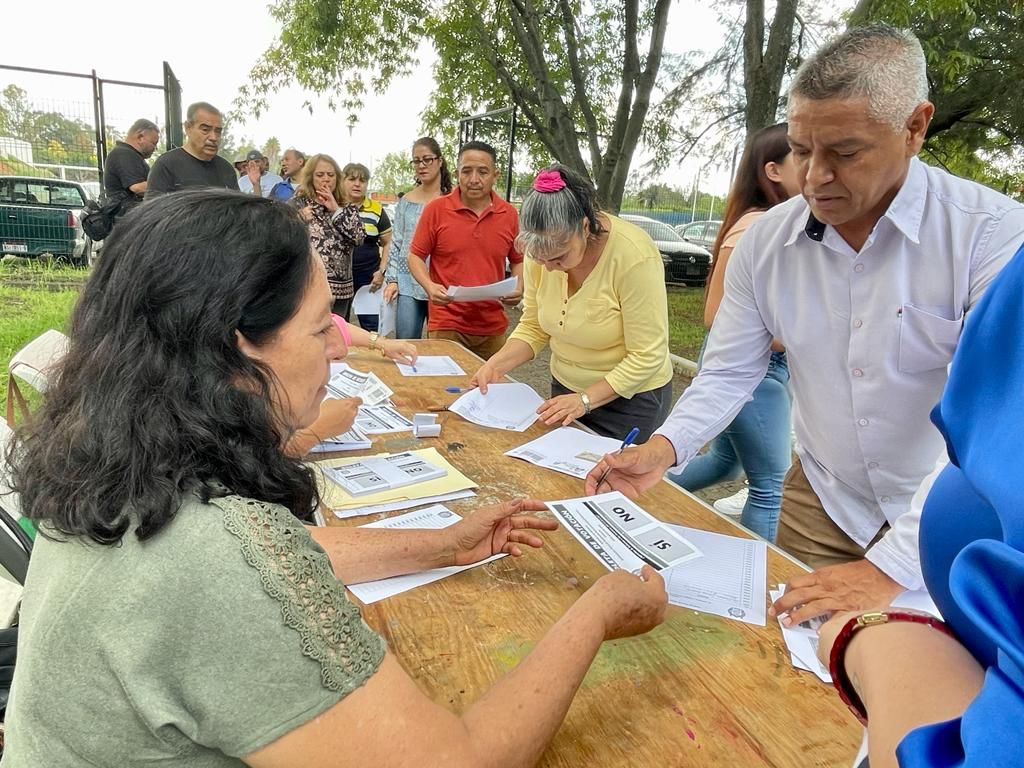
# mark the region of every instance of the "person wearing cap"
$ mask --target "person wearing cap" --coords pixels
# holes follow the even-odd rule
[[[260,151],[254,149],[247,153],[246,158],[245,174],[239,178],[239,188],[243,193],[266,197],[274,187],[282,181],[281,177],[276,174],[269,172],[269,159]]]
[[[476,372],[472,380],[484,392],[516,367],[531,360],[548,345],[551,349],[551,397],[537,409],[545,424],[563,426],[577,420],[602,435],[621,439],[637,427],[641,441],[663,423],[671,408],[673,371],[669,355],[667,302],[663,261],[652,239],[637,226],[599,210],[591,182],[562,165],[542,170],[522,205],[515,248],[526,256],[524,275],[524,308],[521,320],[502,348]]]

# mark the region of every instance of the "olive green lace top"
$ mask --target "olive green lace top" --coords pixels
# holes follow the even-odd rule
[[[188,766],[200,768],[244,765],[241,759],[320,714],[370,679],[384,657],[385,644],[364,622],[332,571],[328,557],[299,522],[283,507],[231,496],[205,503],[189,500],[170,524],[153,539],[142,543],[130,532],[119,546],[100,546],[78,540],[59,542],[38,537],[24,592],[19,648],[11,700],[7,712],[7,735],[2,767],[118,766]]]

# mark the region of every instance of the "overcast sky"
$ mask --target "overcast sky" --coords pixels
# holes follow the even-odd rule
[[[203,99],[227,111],[259,54],[276,38],[278,28],[262,0],[234,0],[180,4],[176,13],[174,5],[57,0],[47,3],[10,1],[0,7],[0,28],[5,30],[0,63],[88,73],[93,68],[103,78],[161,84],[163,60],[168,61],[182,84],[182,104]],[[296,87],[274,95],[270,112],[232,127],[234,132],[252,138],[258,144],[275,135],[284,147],[295,146],[307,152],[325,151],[344,163],[350,159],[371,165],[390,151],[405,151],[410,141],[420,134],[421,117],[430,89],[423,84],[430,77],[433,52],[427,45],[421,49],[421,63],[414,76],[394,82],[385,94],[369,95],[351,138],[342,114],[331,112],[315,98],[312,116],[300,106],[309,96]],[[673,6],[665,49],[672,52],[718,48],[722,34],[718,21],[720,13],[710,1],[677,0]],[[0,87],[13,82],[27,89],[34,103],[44,109],[74,101],[80,117],[92,121],[88,81],[46,78],[0,69]],[[107,123],[125,128],[137,117],[146,116],[164,123],[161,92],[111,87],[106,91]],[[707,157],[668,170],[660,180],[687,188]],[[727,170],[706,172],[700,187],[722,194],[728,182]]]

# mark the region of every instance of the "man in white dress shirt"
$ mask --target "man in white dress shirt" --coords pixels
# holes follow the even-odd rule
[[[789,136],[804,193],[768,211],[741,239],[727,266],[725,295],[710,334],[701,372],[650,442],[603,460],[587,478],[587,493],[617,490],[634,496],[660,481],[667,468],[684,466],[711,439],[729,424],[766,372],[773,336],[786,346],[791,377],[798,459],[786,480],[777,543],[816,570],[792,580],[774,610],[792,623],[823,613],[883,606],[904,589],[922,587],[917,538],[920,509],[937,465],[942,468],[944,444],[928,417],[942,391],[966,314],[1024,239],[1024,207],[989,189],[922,164],[917,158],[935,108],[927,99],[925,60],[920,45],[910,32],[877,25],[848,31],[827,44],[800,68],[789,94]],[[611,468],[606,481],[596,486],[605,469]]]

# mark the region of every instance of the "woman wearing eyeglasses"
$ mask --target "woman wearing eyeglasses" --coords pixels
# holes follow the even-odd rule
[[[413,144],[410,166],[416,177],[416,187],[399,199],[392,224],[392,240],[387,262],[385,300],[391,302],[397,299],[396,324],[396,338],[420,338],[427,315],[429,302],[426,293],[411,275],[408,265],[408,253],[419,218],[426,204],[435,199],[452,191],[451,175],[438,143],[431,137],[422,137]]]

